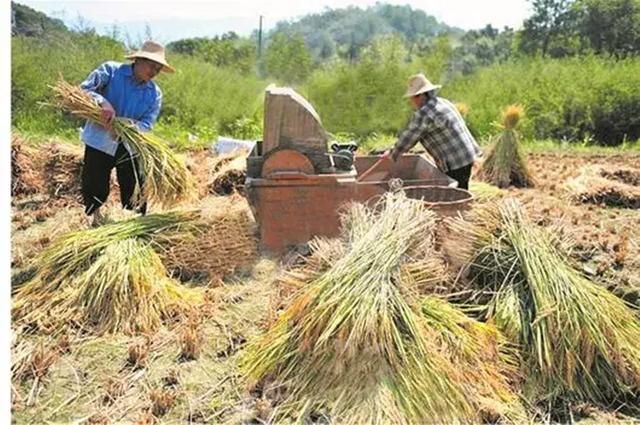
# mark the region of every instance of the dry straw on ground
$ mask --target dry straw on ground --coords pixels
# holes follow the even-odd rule
[[[171,242],[165,246],[161,253],[164,263],[172,274],[183,279],[199,278],[213,281],[229,274],[244,266],[248,266],[256,260],[257,254],[257,240],[255,234],[255,225],[246,199],[238,195],[228,197],[208,197],[200,203],[200,219],[203,224],[201,232],[195,236]]]
[[[569,192],[572,199],[577,202],[584,203],[604,204],[608,206],[640,209],[640,185],[636,184],[640,178],[640,170],[626,169],[622,169],[611,171],[599,166],[586,166],[581,169],[578,176],[567,181],[566,187]]]
[[[43,175],[47,192],[51,198],[77,198],[80,196],[81,182],[81,173],[83,161],[82,156],[82,149],[78,146],[62,143],[51,142],[46,148],[47,153],[44,159]]]
[[[141,202],[145,200],[164,206],[171,206],[192,196],[194,188],[192,178],[185,165],[174,153],[169,147],[167,143],[151,133],[141,131],[127,119],[118,117],[113,124],[113,131],[116,138],[126,144],[130,151],[135,156],[140,168],[141,178],[144,182],[141,193],[137,193],[137,200]],[[104,122],[101,113],[101,109],[89,95],[79,87],[72,85],[61,79],[53,88],[54,92],[53,102],[58,107],[69,112],[73,115],[101,124]]]
[[[210,188],[211,193],[222,195],[229,195],[235,193],[243,193],[246,176],[246,152],[240,151],[228,156],[221,158],[217,170],[213,172]]]
[[[435,328],[429,325],[421,310],[418,287],[426,268],[415,267],[416,279],[407,279],[408,270],[401,267],[417,259],[412,254],[427,256],[433,252],[434,215],[425,209],[422,203],[406,199],[403,194],[390,194],[381,201],[379,212],[357,204],[350,209],[344,221],[343,248],[337,249],[332,244],[316,245],[329,247],[329,251],[315,255],[315,264],[300,274],[305,281],[295,299],[262,339],[253,342],[245,359],[245,371],[251,379],[266,386],[265,392],[275,388],[283,389],[271,419],[297,418],[303,420],[312,414],[322,414],[339,423],[422,423],[468,421],[478,420],[488,400],[500,406],[518,405],[517,398],[508,388],[505,377],[496,371],[500,384],[493,388],[505,389],[505,393],[491,388],[491,383],[475,383],[464,364],[453,364]],[[505,407],[491,411],[518,412],[522,409]]]
[[[505,108],[502,114],[502,123],[500,127],[503,131],[498,137],[496,141],[487,154],[479,173],[480,178],[500,188],[504,188],[509,186],[524,187],[533,187],[535,182],[527,167],[525,156],[521,150],[516,129],[519,122],[522,118],[524,114],[523,108],[517,105],[512,105]]]
[[[640,389],[640,321],[633,310],[606,289],[588,280],[578,271],[573,269],[568,258],[561,249],[565,244],[554,231],[536,226],[527,216],[522,206],[512,199],[477,209],[468,221],[458,220],[450,224],[453,230],[447,243],[451,246],[450,252],[455,252],[466,258],[473,291],[470,301],[487,305],[486,316],[501,329],[510,341],[521,347],[522,356],[521,371],[524,381],[525,396],[532,402],[581,401],[607,403],[635,393]]]
[[[16,135],[12,135],[11,144],[11,166],[12,174],[11,191],[11,196],[29,195],[41,191],[44,184],[41,176],[36,167],[38,160],[35,149],[29,146],[27,142],[21,137]]]

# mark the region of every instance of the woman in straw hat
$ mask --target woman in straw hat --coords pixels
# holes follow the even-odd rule
[[[128,119],[142,131],[149,131],[157,119],[161,108],[162,92],[153,80],[161,71],[173,73],[174,69],[166,62],[164,47],[159,43],[147,40],[139,50],[127,56],[132,63],[106,62],[90,73],[86,80],[81,83],[81,87],[91,95],[102,108],[102,115],[106,123],[105,127],[87,120],[82,132],[82,141],[86,144],[82,174],[82,195],[87,216],[92,217],[92,225],[100,224],[104,218],[99,209],[107,199],[110,189],[110,171],[115,167],[120,191],[121,202],[124,208],[130,210],[134,209],[132,198],[137,184],[141,184],[136,161],[130,152],[116,139],[111,131],[111,126],[116,116]],[[142,214],[146,214],[146,203],[137,209]]]
[[[407,93],[403,96],[410,99],[412,107],[415,111],[405,130],[401,133],[394,147],[384,154],[395,161],[403,153],[408,151],[419,141],[434,159],[439,169],[458,182],[458,187],[468,189],[472,166],[477,157],[481,155],[480,149],[467,127],[462,117],[454,105],[446,99],[436,96],[436,92],[441,86],[432,84],[422,73],[410,77]]]

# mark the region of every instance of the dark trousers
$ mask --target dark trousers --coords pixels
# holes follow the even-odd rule
[[[138,166],[137,162],[120,142],[114,157],[98,150],[86,145],[82,173],[82,192],[86,215],[93,213],[105,203],[110,191],[110,181],[111,171],[115,166],[120,192],[120,197],[122,205],[125,209],[136,210],[142,214],[146,214],[147,206],[145,202],[135,206],[132,198],[137,184],[140,188],[143,183],[141,173],[138,172]]]
[[[473,163],[468,165],[454,170],[450,170],[446,172],[447,175],[458,182],[458,188],[468,190],[468,188],[472,167]]]

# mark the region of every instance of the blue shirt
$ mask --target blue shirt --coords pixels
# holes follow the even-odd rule
[[[86,91],[100,104],[106,99],[113,107],[117,116],[132,119],[141,131],[149,131],[157,119],[161,108],[162,92],[154,81],[140,82],[135,79],[133,72],[133,65],[110,61],[104,63],[92,72],[80,86]],[[85,144],[108,154],[114,157],[118,146],[111,133],[103,127],[91,121],[87,121],[83,129],[81,139]]]

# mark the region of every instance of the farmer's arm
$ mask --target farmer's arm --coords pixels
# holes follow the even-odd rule
[[[89,74],[89,75],[80,85],[80,87],[91,95],[94,100],[101,106],[106,100],[101,93],[110,81],[113,74],[114,68],[112,64],[108,62],[105,62]]]
[[[114,63],[106,62],[101,65],[90,74],[80,85],[81,88],[91,95],[98,105],[100,105],[102,109],[103,124],[106,129],[111,130],[112,123],[115,118],[116,113],[113,107],[110,103],[101,93],[111,80],[116,67]]]
[[[161,90],[157,87],[156,93],[156,97],[153,103],[144,113],[138,120],[131,120],[132,124],[133,124],[141,131],[145,132],[150,131],[157,120],[161,109],[162,101],[162,94]]]
[[[395,161],[401,154],[410,150],[421,138],[426,128],[426,117],[424,113],[421,109],[418,109],[413,115],[405,130],[400,134],[391,152],[391,156]]]

